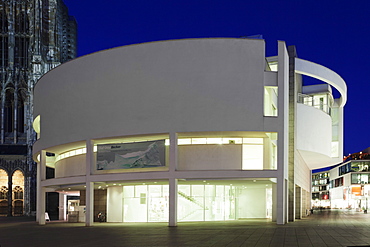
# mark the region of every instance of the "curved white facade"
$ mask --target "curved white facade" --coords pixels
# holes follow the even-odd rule
[[[237,39],[228,40],[216,39],[208,46],[209,40],[183,40],[167,42],[160,42],[122,47],[90,55],[74,60],[42,78],[38,83],[35,92],[35,115],[41,115],[41,137],[53,135],[50,139],[41,138],[34,146],[44,148],[94,138],[104,138],[109,136],[175,132],[204,131],[263,130],[263,87],[265,62],[264,57],[264,41],[254,40],[247,43]],[[124,121],[124,125],[114,124]],[[43,102],[54,102],[51,104],[43,104]],[[55,129],[59,130],[56,134]]]
[[[310,167],[316,164],[315,156],[330,155],[331,135],[325,128],[331,128],[332,124],[330,116],[306,105],[298,106],[296,129],[289,129],[289,56],[284,42],[279,42],[278,71],[272,71],[265,57],[265,44],[263,40],[245,39],[191,39],[185,40],[166,41],[120,47],[79,58],[56,68],[42,77],[35,87],[34,100],[35,127],[39,137],[33,148],[34,156],[39,165],[38,220],[43,224],[45,191],[79,191],[81,198],[81,203],[86,209],[86,225],[92,224],[98,208],[106,213],[108,221],[115,222],[150,221],[167,221],[171,227],[182,221],[213,220],[234,220],[246,218],[269,218],[282,225],[291,217],[302,217],[310,205],[301,203],[310,190]],[[293,181],[299,191],[292,203],[298,203],[296,212],[289,212],[287,203],[288,193],[287,180]],[[289,159],[298,161],[292,165],[301,172],[295,178],[288,175]],[[55,169],[55,177],[47,180],[44,172],[46,165]],[[294,145],[294,153],[301,149],[301,158],[290,158],[289,145]],[[308,133],[315,133],[320,139],[322,146],[310,146],[316,138]],[[291,130],[298,137],[296,144],[290,142],[288,137]],[[308,160],[303,151],[313,152],[313,160]],[[144,213],[136,218],[131,216],[134,209]],[[107,198],[98,205],[94,203],[94,198]],[[304,133],[299,131],[302,127],[310,129]],[[300,141],[308,136],[312,141]]]
[[[322,111],[313,107],[302,104],[298,104],[297,107],[297,148],[311,169],[322,166],[331,162],[333,162],[331,157],[332,149],[331,143],[332,141],[332,121],[330,116]]]
[[[301,59],[296,58],[295,61],[295,72],[299,74],[306,75],[317,79],[327,83],[331,85],[338,90],[341,95],[341,98],[340,107],[344,107],[346,103],[347,99],[347,87],[345,82],[338,74],[331,70],[321,65],[308,61]]]

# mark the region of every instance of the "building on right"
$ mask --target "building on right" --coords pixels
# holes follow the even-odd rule
[[[370,153],[369,155],[370,147],[357,153],[351,154],[345,157],[343,162],[328,171],[330,174],[330,182],[329,186],[330,198],[330,207],[334,209],[353,209],[357,211],[362,211],[367,212],[369,204],[368,205],[370,186],[369,182],[370,180]]]
[[[313,209],[315,209],[330,208],[331,204],[330,205],[329,189],[330,177],[330,173],[329,169],[324,171],[313,172],[312,177],[312,201],[311,205]]]

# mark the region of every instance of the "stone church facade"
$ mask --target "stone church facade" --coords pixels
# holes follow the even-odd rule
[[[77,24],[73,17],[68,15],[68,10],[62,0],[5,0],[0,3],[0,139],[0,216],[8,216],[31,215],[36,209],[36,166],[32,159],[32,146],[37,136],[32,128],[33,116],[33,88],[38,79],[51,69],[76,57],[76,36]]]

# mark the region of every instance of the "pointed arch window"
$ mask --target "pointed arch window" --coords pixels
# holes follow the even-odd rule
[[[13,175],[12,179],[13,185],[13,190],[12,188],[13,194],[14,199],[23,199],[24,181],[24,176],[21,170],[16,170]]]
[[[5,101],[4,118],[5,132],[9,132],[8,133],[13,131],[14,112],[14,88],[12,87],[10,87],[6,89],[5,97]]]
[[[6,171],[2,169],[0,169],[0,201],[7,200],[8,196],[8,175]]]

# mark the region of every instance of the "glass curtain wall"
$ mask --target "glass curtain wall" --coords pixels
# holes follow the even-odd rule
[[[178,222],[187,221],[214,221],[235,220],[235,186],[227,185],[178,185]]]
[[[206,184],[178,184],[178,193],[177,218],[178,222],[197,221],[219,221],[236,220],[250,218],[272,218],[272,189],[271,184],[264,184],[236,185],[230,184],[224,185]],[[169,208],[169,185],[130,185],[128,186],[123,186],[123,222],[168,222]]]
[[[168,185],[134,185],[130,186],[123,186],[123,222],[167,222],[169,213],[169,200],[168,202],[169,189]]]

